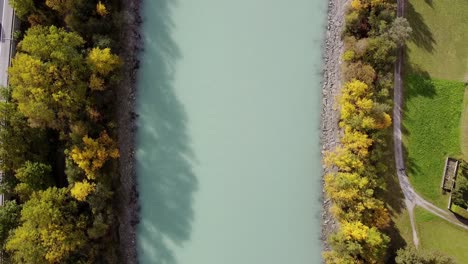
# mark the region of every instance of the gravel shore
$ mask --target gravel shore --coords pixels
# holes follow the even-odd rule
[[[123,0],[122,5],[123,27],[121,32],[122,46],[120,55],[123,61],[123,79],[117,90],[117,108],[118,130],[120,157],[119,172],[120,177],[115,195],[117,208],[117,218],[119,227],[118,232],[120,242],[119,247],[119,258],[120,263],[132,264],[137,263],[136,242],[136,226],[138,222],[138,194],[136,188],[135,155],[135,143],[136,121],[137,116],[135,112],[136,81],[139,64],[138,57],[142,47],[140,31],[141,22],[140,11],[140,0]]]
[[[339,142],[340,131],[338,126],[339,118],[339,114],[337,110],[336,98],[340,91],[341,85],[341,77],[340,73],[341,67],[341,56],[343,52],[343,43],[341,37],[344,21],[344,13],[347,0],[329,0],[328,7],[328,16],[324,55],[324,59],[322,97],[321,129],[322,157],[325,152],[334,149]],[[332,202],[326,196],[322,187],[323,204],[322,219],[322,234],[321,238],[323,243],[323,250],[329,250],[330,248],[327,242],[328,235],[337,229],[337,223],[329,211]],[[323,167],[323,176],[333,170]],[[322,185],[324,188],[324,182],[322,177]]]

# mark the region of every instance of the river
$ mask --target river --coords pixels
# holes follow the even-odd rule
[[[137,111],[139,115],[137,137],[137,174],[141,219],[137,229],[137,246],[139,262],[143,264],[315,264],[321,261],[320,223],[321,203],[320,125],[322,48],[326,18],[326,0],[144,0],[142,10],[144,47],[138,81]]]

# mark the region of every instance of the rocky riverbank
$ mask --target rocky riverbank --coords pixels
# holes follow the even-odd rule
[[[138,56],[142,46],[140,31],[141,20],[140,13],[140,0],[123,0],[122,5],[123,9],[122,16],[123,25],[121,33],[122,45],[120,55],[123,61],[123,79],[119,87],[117,87],[117,108],[118,130],[120,157],[119,173],[120,177],[117,188],[116,195],[117,218],[118,222],[119,250],[120,263],[132,264],[137,263],[136,242],[136,226],[138,222],[138,194],[136,188],[135,155],[135,143],[136,121],[135,107],[136,89],[136,81],[139,64]]]
[[[328,7],[328,16],[324,55],[323,81],[322,112],[321,135],[322,151],[322,155],[326,152],[334,149],[339,142],[340,131],[338,126],[339,116],[337,109],[336,99],[341,87],[341,77],[340,73],[341,67],[341,57],[343,50],[343,43],[341,37],[344,21],[344,13],[347,0],[329,0]],[[322,238],[324,250],[329,250],[330,248],[327,242],[328,235],[337,229],[337,223],[329,211],[332,202],[326,196],[323,188],[322,233]],[[323,167],[323,175],[333,171]],[[322,184],[324,187],[324,182],[322,177]]]

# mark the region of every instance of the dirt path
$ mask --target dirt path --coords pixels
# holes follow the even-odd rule
[[[414,210],[415,206],[419,206],[447,221],[468,230],[468,226],[465,225],[459,222],[454,215],[436,206],[419,196],[414,190],[410,183],[406,174],[404,163],[402,146],[401,120],[403,100],[403,91],[401,75],[402,62],[404,58],[403,47],[399,47],[397,53],[397,60],[395,65],[394,82],[394,98],[393,121],[394,125],[393,129],[394,139],[395,159],[398,178],[405,199],[405,203],[407,207],[411,223],[413,238],[413,242],[416,247],[419,245],[419,239],[416,231],[414,215]],[[405,0],[398,0],[397,16],[404,16]]]

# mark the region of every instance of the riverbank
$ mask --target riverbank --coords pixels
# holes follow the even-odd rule
[[[138,222],[138,194],[136,188],[136,176],[134,156],[135,152],[135,142],[136,120],[135,108],[136,88],[136,80],[139,63],[139,53],[141,49],[141,42],[140,27],[141,23],[140,10],[140,0],[128,0],[122,1],[123,9],[123,25],[121,33],[122,45],[120,57],[123,59],[123,65],[122,74],[123,78],[117,92],[117,111],[119,146],[120,154],[119,174],[120,178],[116,195],[117,215],[119,227],[118,233],[120,244],[119,243],[120,262],[130,264],[137,263],[136,242],[136,226]]]
[[[321,130],[322,156],[328,151],[333,150],[339,142],[339,129],[338,125],[339,119],[339,113],[336,107],[336,99],[339,94],[341,86],[341,77],[340,73],[341,67],[341,56],[343,52],[343,43],[341,37],[342,30],[344,23],[344,18],[345,6],[348,0],[329,0],[328,7],[328,13],[324,55],[323,77],[322,90],[322,97]],[[321,236],[324,251],[331,249],[327,242],[327,237],[337,229],[337,223],[331,214],[329,210],[331,206],[331,200],[326,197],[323,178],[322,181],[322,195],[323,199],[322,224],[322,232]],[[323,175],[333,171],[328,169],[323,166]]]

